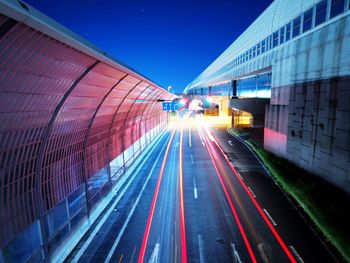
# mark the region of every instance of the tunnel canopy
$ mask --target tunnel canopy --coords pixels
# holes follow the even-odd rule
[[[158,99],[172,100],[174,96],[148,79],[118,62],[76,35],[24,3],[15,1],[0,1],[0,186],[0,247],[4,246],[31,224],[84,184],[93,190],[88,198],[94,199],[94,187],[89,185],[89,179],[110,168],[108,164],[161,122],[166,122],[166,116]]]

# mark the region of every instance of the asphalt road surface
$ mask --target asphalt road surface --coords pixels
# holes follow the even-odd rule
[[[68,262],[193,262],[279,262],[336,262],[336,260],[303,217],[275,183],[255,156],[240,140],[234,137],[225,129],[209,128],[200,116],[185,111],[180,118],[174,122],[155,145],[148,159],[138,172],[134,180],[106,221],[79,258],[71,257]]]

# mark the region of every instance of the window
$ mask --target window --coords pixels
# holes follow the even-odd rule
[[[312,20],[313,8],[310,9],[304,13],[303,28],[303,32],[305,32],[311,29],[312,25]]]
[[[327,7],[327,0],[322,0],[321,2],[316,5],[316,13],[315,22],[315,26],[317,26],[326,21]]]
[[[267,37],[266,40],[266,51],[270,50],[271,46],[270,39],[271,35]]]
[[[273,33],[273,48],[277,46],[278,46],[279,42],[278,44],[279,39],[279,35],[278,31],[277,31]]]
[[[290,23],[286,25],[286,34],[285,41],[288,41],[290,39],[291,27],[291,23]]]
[[[285,27],[282,27],[280,30],[280,44],[284,43],[285,39]]]
[[[330,19],[331,18],[332,18],[340,14],[344,11],[344,4],[345,0],[332,0],[331,3]]]
[[[261,43],[261,53],[264,53],[266,50],[266,40],[263,40]]]
[[[257,56],[259,56],[261,51],[261,43],[257,44],[256,48],[257,54]]]
[[[300,33],[300,23],[301,17],[299,17],[294,20],[293,21],[293,38],[299,35]]]

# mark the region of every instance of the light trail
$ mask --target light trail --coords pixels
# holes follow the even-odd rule
[[[152,201],[150,212],[148,217],[146,226],[143,238],[139,255],[138,259],[138,263],[143,263],[144,261],[145,254],[149,236],[151,226],[153,218],[155,208],[158,196],[159,190],[163,175],[166,162],[170,147],[173,140],[176,129],[174,129],[168,143],[166,150],[161,167],[158,178],[157,182],[156,187]]]
[[[184,202],[183,181],[183,161],[182,163],[183,157],[183,126],[181,129],[180,139],[179,158],[179,183],[180,197],[179,195],[180,201],[180,225],[181,245],[181,262],[183,263],[187,263],[187,257],[186,236],[185,221],[184,206]]]
[[[249,241],[244,230],[235,207],[231,199],[227,189],[220,174],[215,162],[212,154],[208,146],[207,149],[216,172],[225,195],[230,207],[232,213],[236,222],[241,235],[243,239],[245,245],[248,251],[250,257],[253,263],[256,263],[257,261]],[[200,129],[199,132],[201,132]]]
[[[296,263],[297,263],[297,261],[292,254],[274,227],[271,222],[265,214],[263,210],[246,185],[240,175],[236,170],[227,157],[219,145],[214,137],[213,136],[214,140],[213,141],[230,167],[236,177],[242,186],[245,191],[248,195],[256,208],[268,227],[275,237],[281,247],[291,262]]]

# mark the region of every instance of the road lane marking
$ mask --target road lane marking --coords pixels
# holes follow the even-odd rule
[[[233,255],[234,257],[235,263],[242,263],[242,262],[237,251],[235,247],[235,244],[233,243],[231,243],[231,247],[233,251]]]
[[[163,137],[167,133],[162,133],[164,134],[159,137],[158,142],[156,139],[155,143],[151,144],[150,143],[151,147],[150,150],[145,152],[142,161],[138,162],[138,167],[128,176],[125,177],[125,180],[129,179],[128,181],[119,194],[113,202],[113,203],[100,221],[99,221],[97,225],[89,236],[89,237],[78,250],[71,262],[74,263],[78,262],[92,241],[100,230],[103,225],[107,220],[110,215],[114,209],[115,206],[117,205],[124,195],[129,188],[129,187],[137,176],[141,169],[144,165],[150,156],[152,154],[153,154],[156,147],[161,141]],[[120,189],[119,188],[114,191],[117,195]],[[163,151],[165,146],[164,145],[159,154]]]
[[[164,145],[159,154],[151,169],[149,174],[137,198],[126,220],[115,241],[104,262],[106,263],[110,261],[115,251],[128,224],[133,214],[136,209],[136,205],[137,206],[146,187],[151,177],[158,162],[165,147],[165,145]],[[172,136],[169,141],[169,144],[172,140]]]
[[[191,129],[190,126],[188,130],[189,134],[189,147],[192,147],[191,132]]]
[[[155,247],[152,253],[148,262],[149,263],[156,263],[158,262],[159,250],[159,245],[160,247],[159,243],[156,243]]]
[[[185,219],[184,198],[184,193],[183,186],[184,188],[183,175],[183,128],[182,126],[180,135],[179,154],[179,191],[179,195],[180,207],[179,205],[180,211],[180,222],[181,252],[181,262],[183,263],[187,263],[187,257],[186,236]]]
[[[264,263],[269,263],[270,261],[268,256],[264,248],[264,247],[263,243],[260,243],[257,247],[262,259]]]
[[[197,188],[195,178],[193,178],[194,193],[195,200],[196,199],[198,198]]]
[[[277,226],[276,222],[275,222],[271,216],[266,209],[263,209],[263,210],[271,222],[274,226]]]
[[[241,222],[236,209],[230,197],[229,193],[220,173],[218,169],[214,160],[213,154],[211,152],[211,147],[207,147],[207,149],[214,167],[220,183],[222,187],[224,193],[227,200],[232,213],[239,230],[250,257],[253,263],[257,263],[257,262],[256,258],[249,241],[246,234],[244,230]]]
[[[233,145],[233,144],[231,140],[229,140],[228,142],[232,147]]]
[[[141,246],[139,255],[138,260],[139,263],[143,263],[147,245],[148,239],[153,218],[153,216],[158,196],[159,190],[163,175],[165,166],[169,151],[171,145],[173,140],[176,129],[173,130],[173,131],[170,139],[167,146],[162,163],[158,178],[155,191],[153,197],[149,214]],[[155,164],[157,163],[156,161]]]
[[[252,194],[255,199],[256,197],[256,196],[250,187],[248,187],[249,190]]]
[[[240,180],[241,176],[240,175],[236,170],[217,142],[215,140],[215,143],[217,147],[231,168],[231,169],[236,176],[243,188],[250,198],[256,208],[263,219],[281,247],[289,259],[292,263],[297,263],[297,262],[293,255],[286,245],[283,240],[274,227],[269,219],[266,215],[257,201],[252,195],[243,180]]]
[[[289,247],[290,248],[292,252],[295,256],[297,259],[299,263],[304,263],[303,259],[301,257],[296,250],[291,244]]]
[[[135,246],[134,248],[130,262],[134,262],[133,261],[135,255],[136,249],[138,247]]]
[[[201,234],[198,234],[198,239],[199,255],[199,261],[200,263],[204,263],[205,262],[204,259],[203,239]]]
[[[190,153],[191,163],[192,164],[194,164],[193,157],[192,153],[191,155]]]

